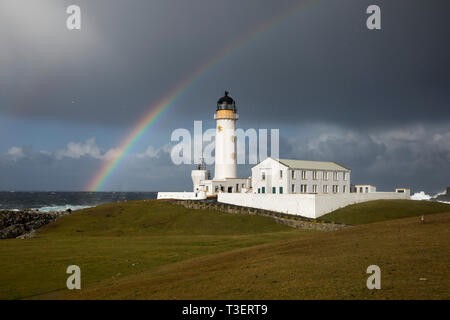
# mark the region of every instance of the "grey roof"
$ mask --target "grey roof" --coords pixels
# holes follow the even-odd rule
[[[304,169],[319,170],[342,171],[349,171],[351,170],[335,162],[312,161],[303,160],[287,159],[274,159],[286,166],[293,169]]]

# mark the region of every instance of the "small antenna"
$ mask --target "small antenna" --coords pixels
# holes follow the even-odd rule
[[[200,170],[206,170],[206,165],[203,157],[199,160],[201,161],[200,166]]]

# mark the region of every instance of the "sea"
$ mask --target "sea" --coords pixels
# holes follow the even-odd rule
[[[40,191],[32,192],[10,191],[0,191],[0,210],[12,210],[37,209],[42,212],[59,211],[64,211],[68,209],[77,210],[96,206],[102,204],[126,201],[156,199],[157,197],[157,192],[57,192]]]

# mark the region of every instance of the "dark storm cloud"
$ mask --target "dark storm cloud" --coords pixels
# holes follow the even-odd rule
[[[169,123],[179,123],[182,114],[200,120],[213,111],[215,101],[225,88],[230,90],[237,100],[240,111],[247,124],[263,123],[275,126],[315,121],[335,123],[350,126],[392,126],[406,122],[432,122],[450,119],[449,97],[450,69],[448,57],[450,53],[450,29],[447,25],[447,15],[450,9],[449,1],[377,1],[382,10],[382,31],[368,31],[365,26],[365,10],[371,1],[325,1],[310,1],[293,16],[270,28],[250,41],[204,75],[184,93],[164,119]],[[301,1],[245,1],[76,1],[82,8],[82,31],[65,30],[65,8],[74,1],[40,1],[33,4],[15,1],[3,1],[0,13],[2,50],[0,82],[2,93],[0,97],[1,113],[24,117],[52,117],[66,121],[132,126],[145,111],[194,70],[251,29]],[[250,117],[257,107],[258,117]]]
[[[358,130],[341,127],[332,127],[324,125],[308,127],[310,133],[299,138],[285,137],[280,141],[280,151],[282,157],[300,159],[330,161],[336,161],[352,170],[351,182],[358,184],[373,184],[381,191],[391,191],[396,187],[407,186],[414,192],[425,191],[431,193],[441,192],[450,182],[450,132],[447,127],[415,125],[408,125],[388,130]]]
[[[215,2],[199,0],[187,1],[77,1],[82,10],[82,31],[68,31],[65,26],[65,8],[74,1],[42,1],[31,4],[15,0],[3,2],[0,12],[0,20],[3,26],[0,36],[2,51],[0,83],[3,91],[0,102],[2,112],[27,117],[54,117],[66,121],[80,122],[91,121],[103,124],[132,124],[153,103],[157,101],[204,62],[217,54],[230,41],[237,38],[248,29],[286,7],[294,1],[255,7],[256,1],[243,3],[239,1]]]

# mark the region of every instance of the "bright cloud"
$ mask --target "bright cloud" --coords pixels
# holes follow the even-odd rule
[[[15,147],[12,147],[8,150],[7,155],[8,155],[15,161],[25,156],[22,148],[14,146]]]

